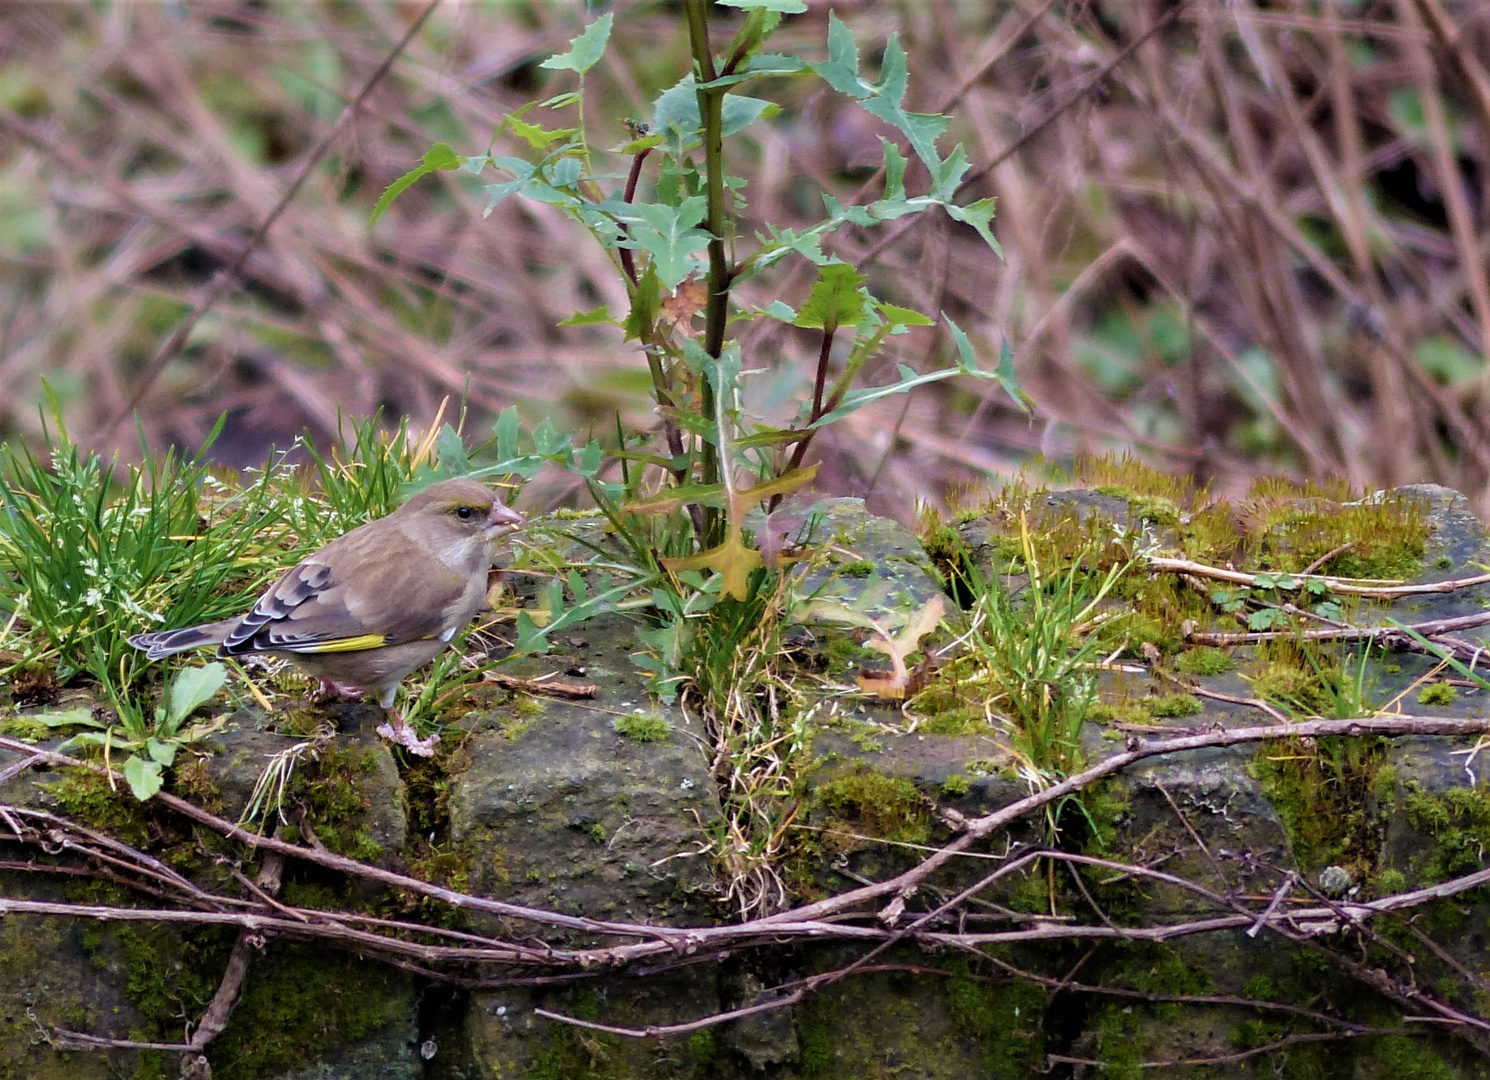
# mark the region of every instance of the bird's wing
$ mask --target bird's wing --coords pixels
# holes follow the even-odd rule
[[[298,564],[269,589],[224,639],[218,651],[222,657],[255,652],[352,652],[412,641],[439,638],[450,640],[461,627],[451,613],[462,608],[472,583],[441,565],[419,557],[384,560],[379,573],[342,581],[330,563],[364,567],[354,533],[337,540],[339,559],[321,561],[332,551],[330,547]]]

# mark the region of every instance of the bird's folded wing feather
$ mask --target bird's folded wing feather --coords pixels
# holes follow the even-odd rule
[[[220,645],[219,654],[226,656],[265,651],[316,653],[357,651],[417,640],[452,637],[459,626],[452,622],[452,611],[459,609],[471,585],[464,577],[426,558],[390,559],[381,567],[382,573],[341,582],[332,567],[313,556],[288,571],[237,624]],[[360,565],[354,558],[342,565]]]

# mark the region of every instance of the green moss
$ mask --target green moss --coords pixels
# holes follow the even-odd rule
[[[859,559],[839,565],[836,571],[838,575],[855,578],[866,578],[872,575],[877,569],[874,563],[867,559]]]
[[[969,780],[960,774],[955,773],[948,776],[941,786],[943,794],[949,797],[957,798],[965,795],[970,791],[971,787]]]
[[[62,815],[133,846],[143,847],[149,840],[149,818],[144,806],[127,793],[111,789],[106,778],[82,767],[62,770],[60,781],[38,785],[55,801]]]
[[[1261,658],[1248,677],[1256,694],[1266,700],[1303,713],[1316,714],[1323,712],[1327,702],[1326,689],[1319,673],[1299,664],[1293,655],[1282,658]]]
[[[1427,706],[1450,706],[1458,700],[1458,689],[1451,684],[1443,682],[1435,682],[1424,687],[1420,692],[1417,698],[1418,703]]]
[[[362,962],[341,954],[302,948],[291,951],[272,946],[266,956],[256,959],[228,1026],[207,1051],[215,1080],[249,1080],[301,1068],[327,1047],[364,1040],[412,1016],[413,992],[405,975],[385,965]]]
[[[113,927],[112,939],[125,959],[124,996],[139,1013],[142,1021],[131,1035],[143,1041],[173,1041],[179,1037],[183,1022],[198,1018],[216,992],[235,934],[221,928],[190,928],[179,930],[141,925]],[[97,939],[101,949],[108,941],[109,931]]]
[[[813,997],[798,1011],[797,1032],[799,1048],[799,1072],[802,1077],[811,1077],[821,1075],[827,1072],[833,1064],[832,1032],[820,998]]]
[[[1049,880],[1044,870],[1040,868],[1027,869],[1014,875],[1009,888],[1007,903],[1012,910],[1025,913],[1038,914],[1051,914],[1051,900]]]
[[[1176,693],[1154,698],[1150,705],[1154,717],[1175,718],[1193,715],[1202,711],[1202,704],[1195,696],[1185,693]]]
[[[842,675],[854,672],[860,667],[872,662],[883,663],[884,655],[871,652],[855,641],[852,634],[829,627],[825,629],[819,637],[818,655],[825,661],[828,675]]]
[[[690,1035],[687,1042],[689,1054],[696,1066],[705,1067],[712,1065],[718,1056],[718,1047],[713,1028],[705,1028]]]
[[[826,782],[817,789],[815,800],[849,831],[907,843],[925,843],[930,836],[927,804],[913,782],[905,778],[891,777],[861,766],[851,773]]]
[[[1384,813],[1389,811],[1394,807],[1397,793],[1398,771],[1396,765],[1382,765],[1377,769],[1372,786],[1373,794],[1379,807]]]
[[[1171,500],[1162,497],[1130,496],[1128,499],[1130,511],[1133,517],[1144,522],[1166,528],[1172,528],[1181,524],[1181,515],[1179,510]]]
[[[1151,467],[1129,454],[1118,455],[1078,455],[1073,461],[1068,475],[1070,483],[1137,501],[1155,502],[1174,508],[1190,505],[1205,498],[1206,490],[1187,475],[1173,475]]]
[[[310,738],[316,736],[327,723],[327,716],[322,710],[314,707],[303,707],[289,710],[281,714],[275,727],[279,733],[300,738]]]
[[[1110,702],[1095,702],[1087,707],[1086,720],[1098,723],[1120,723],[1143,726],[1151,725],[1155,716],[1151,709],[1152,699],[1136,698]]]
[[[518,694],[513,697],[510,703],[510,709],[519,718],[528,721],[533,721],[545,715],[547,710],[544,704],[532,695]]]
[[[1377,880],[1377,894],[1384,896],[1397,894],[1406,890],[1407,884],[1405,875],[1401,871],[1389,869],[1382,871]]]
[[[1371,1055],[1380,1067],[1380,1075],[1395,1080],[1460,1080],[1463,1074],[1447,1062],[1429,1046],[1416,1039],[1400,1035],[1389,1035],[1376,1038],[1371,1045]]]
[[[659,716],[648,714],[635,713],[615,718],[611,724],[613,730],[623,737],[633,741],[646,743],[666,741],[671,731],[671,726],[668,721]]]
[[[1140,1080],[1144,1073],[1142,1067],[1147,1043],[1143,1038],[1138,1013],[1133,1009],[1111,1004],[1101,1008],[1089,1025],[1095,1044],[1095,1057],[1104,1063],[1096,1074],[1105,1080]]]
[[[1456,787],[1436,796],[1428,794],[1417,780],[1410,780],[1401,794],[1401,807],[1412,827],[1434,838],[1434,844],[1423,850],[1412,866],[1424,884],[1430,884],[1482,868],[1490,845],[1490,791],[1483,787]]]
[[[1183,673],[1199,677],[1215,676],[1234,670],[1235,660],[1222,649],[1206,646],[1189,649],[1179,655],[1176,661],[1176,668]]]
[[[970,706],[955,706],[936,710],[924,718],[920,718],[922,710],[920,701],[909,711],[918,716],[916,730],[925,734],[951,736],[960,736],[987,732],[992,729],[982,708]]]
[[[288,786],[286,802],[303,804],[317,837],[328,850],[361,861],[374,861],[381,857],[382,849],[368,831],[365,818],[372,805],[369,795],[370,779],[378,773],[378,754],[374,749],[332,743],[314,766],[297,769]]]
[[[25,716],[18,715],[0,719],[0,735],[31,743],[36,743],[68,731],[68,729],[56,729]]]
[[[1157,613],[1147,610],[1137,610],[1130,613],[1121,623],[1126,642],[1122,655],[1134,658],[1144,658],[1146,645],[1166,655],[1174,654],[1182,647],[1183,639],[1176,620],[1166,617],[1162,610]],[[1130,599],[1145,606],[1147,589],[1141,588],[1134,590],[1130,588],[1127,594]]]
[[[944,992],[949,1018],[955,1033],[978,1041],[982,1048],[983,1075],[998,1080],[1011,1080],[1032,1075],[1039,1070],[1044,1054],[1042,1018],[1047,996],[1044,988],[1022,981],[1003,983],[981,982],[966,978],[947,979]],[[959,965],[958,970],[966,972],[966,965]]]
[[[1375,796],[1384,743],[1376,738],[1339,736],[1314,741],[1290,740],[1261,745],[1255,753],[1250,770],[1279,814],[1292,844],[1295,861],[1302,870],[1311,871],[1332,863],[1341,865],[1359,881],[1374,875],[1384,832],[1384,820]]]
[[[1278,1001],[1278,989],[1276,981],[1270,976],[1258,974],[1250,977],[1245,983],[1243,989],[1244,996],[1263,1001]]]

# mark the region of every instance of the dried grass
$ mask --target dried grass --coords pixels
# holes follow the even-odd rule
[[[834,5],[865,43],[899,32],[911,56],[913,108],[949,110],[980,174],[968,196],[998,195],[1002,264],[967,230],[939,224],[839,241],[845,259],[873,253],[871,285],[892,301],[948,310],[992,356],[1007,335],[1038,411],[1036,425],[972,388],[930,389],[841,427],[819,443],[825,490],[873,494],[875,507],[908,518],[914,496],[937,499],[948,481],[1011,469],[1026,456],[1133,448],[1164,466],[1235,487],[1265,469],[1368,486],[1428,479],[1454,485],[1490,509],[1490,373],[1482,362],[1489,326],[1490,8],[1445,0],[1292,1],[1261,10],[1248,0],[1192,0],[1103,79],[1093,79],[1174,3],[933,0],[927,3]],[[479,417],[516,402],[528,418],[611,431],[614,410],[636,425],[651,422],[640,357],[613,332],[555,326],[572,311],[625,301],[603,253],[543,207],[506,201],[484,220],[479,185],[454,173],[421,182],[370,232],[365,222],[376,195],[436,139],[478,152],[508,110],[571,84],[534,66],[578,29],[578,5],[446,1],[344,129],[229,289],[141,398],[140,415],[150,445],[197,444],[221,410],[231,418],[218,452],[229,464],[254,464],[305,426],[324,437],[342,413],[387,409],[427,422],[442,396],[467,391]],[[0,18],[0,438],[36,438],[44,378],[81,441],[135,453],[129,423],[114,423],[158,348],[267,214],[424,5],[383,0],[143,3],[6,3]],[[788,225],[813,218],[819,185],[847,199],[873,179],[882,131],[866,114],[801,82],[771,88],[782,117],[732,141],[755,219]],[[622,4],[611,53],[589,78],[591,128],[603,143],[686,67],[685,41],[667,5]],[[747,340],[747,367],[772,367],[771,389],[805,385],[815,344],[786,327],[765,326]],[[814,0],[777,43],[820,56],[828,5]],[[923,365],[948,345],[926,331],[904,337],[891,360]],[[742,300],[801,294],[804,271],[789,266]]]

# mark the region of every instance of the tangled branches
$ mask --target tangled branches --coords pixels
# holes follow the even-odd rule
[[[842,978],[884,969],[883,953],[899,943],[974,955],[1009,969],[989,948],[1043,942],[1162,942],[1225,931],[1276,934],[1301,947],[1324,950],[1350,975],[1400,1005],[1414,1023],[1452,1031],[1490,1055],[1490,1021],[1331,946],[1343,937],[1402,950],[1379,936],[1374,924],[1490,884],[1490,869],[1481,869],[1431,886],[1366,900],[1329,898],[1301,882],[1297,875],[1243,853],[1217,853],[1277,879],[1275,891],[1260,895],[1214,889],[1156,867],[1048,848],[1014,848],[982,878],[928,906],[917,897],[942,896],[927,880],[939,869],[1027,815],[1148,758],[1279,739],[1339,736],[1482,735],[1490,732],[1490,720],[1450,720],[1400,716],[1307,722],[1198,732],[1161,740],[1130,739],[1126,749],[1065,781],[976,819],[944,813],[953,838],[901,874],[787,910],[726,925],[683,928],[603,920],[529,907],[465,893],[335,854],[318,845],[259,835],[175,795],[157,795],[161,808],[264,858],[256,881],[231,864],[238,893],[203,888],[141,849],[47,811],[13,805],[0,806],[1,839],[33,851],[31,858],[0,863],[0,870],[87,877],[124,885],[154,903],[129,907],[0,897],[0,914],[65,916],[100,921],[236,927],[240,942],[207,1015],[183,1044],[133,1043],[44,1028],[54,1046],[164,1048],[195,1055],[223,1026],[254,946],[268,939],[316,943],[379,960],[431,980],[469,988],[543,985],[559,978],[587,978],[619,969],[646,974],[750,949],[806,942],[862,943],[864,953],[849,965],[773,988],[737,1009],[646,1028],[621,1028],[539,1009],[545,1018],[635,1037],[679,1034],[788,1006]],[[1204,914],[1150,925],[1122,925],[1093,904],[1091,921],[1029,917],[1009,929],[969,929],[968,905],[989,887],[1042,861],[1051,866],[1086,867],[1182,891],[1195,899]],[[500,937],[348,911],[315,910],[283,903],[274,896],[280,866],[293,859],[459,909],[546,931],[590,938],[593,945],[549,944],[519,931]],[[0,748],[21,757],[0,771],[0,783],[35,767],[69,767],[106,775],[106,767],[1,737]],[[1333,1015],[1310,1013],[1332,1038],[1383,1032]],[[1214,1001],[1273,1009],[1291,1006],[1220,996]],[[1038,982],[1048,976],[1010,970]]]

